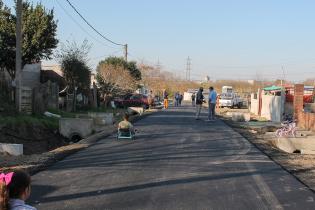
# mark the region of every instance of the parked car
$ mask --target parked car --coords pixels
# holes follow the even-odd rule
[[[129,107],[142,107],[146,109],[150,107],[149,106],[148,97],[144,95],[140,94],[133,94],[128,96],[127,96],[124,98],[120,98],[114,99],[115,106],[120,108]]]
[[[232,92],[233,93],[222,93],[220,96],[219,101],[219,105],[220,109],[222,107],[234,108],[235,107],[241,108],[243,104],[243,100],[236,94]]]

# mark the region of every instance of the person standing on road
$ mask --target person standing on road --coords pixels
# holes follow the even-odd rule
[[[203,102],[204,102],[203,89],[203,87],[200,87],[197,93],[196,100],[196,120],[199,120],[199,118]]]
[[[154,105],[154,98],[152,90],[151,90],[148,96],[148,100],[149,108],[152,108]]]
[[[163,94],[164,102],[164,109],[167,109],[168,107],[168,94],[166,90],[165,90]]]
[[[175,94],[175,102],[174,106],[177,107],[179,104],[179,94],[177,91]]]
[[[217,99],[217,94],[213,87],[211,86],[209,89],[208,107],[208,121],[213,121],[215,118],[215,110]]]
[[[195,100],[196,96],[194,92],[191,97],[192,105],[194,108],[195,104]]]
[[[183,95],[181,93],[179,96],[179,106],[181,106],[183,98]]]

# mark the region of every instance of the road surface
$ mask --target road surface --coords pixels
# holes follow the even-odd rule
[[[137,210],[142,209],[170,210],[185,209],[199,210],[212,209],[304,209],[315,209],[314,193],[281,168],[253,146],[245,139],[221,121],[212,122],[198,121],[194,119],[194,109],[187,107],[181,107],[177,109],[172,108],[166,111],[156,113],[136,123],[139,133],[135,141],[123,140],[117,141],[114,136],[102,140],[93,146],[70,156],[46,170],[33,176],[33,190],[30,202],[40,210],[87,209],[133,209]],[[203,118],[207,118],[204,113]]]

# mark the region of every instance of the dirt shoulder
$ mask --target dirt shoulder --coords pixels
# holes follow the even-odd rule
[[[243,126],[241,122],[234,122],[229,119],[225,117],[222,117],[223,120],[236,131],[246,138],[250,142],[269,157],[283,168],[293,175],[299,180],[315,192],[315,155],[307,155],[296,153],[286,153],[280,150],[273,146],[272,139],[266,135],[266,132],[273,132],[276,128],[271,126],[258,129],[254,129],[247,126]]]

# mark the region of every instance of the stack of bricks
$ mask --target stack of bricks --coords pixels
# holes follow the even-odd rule
[[[303,100],[304,92],[304,85],[302,84],[296,84],[294,88],[294,99],[293,103],[294,111],[294,119],[296,119],[299,127],[306,130],[311,130],[315,131],[315,113],[305,113],[303,109],[303,104],[304,104]]]

